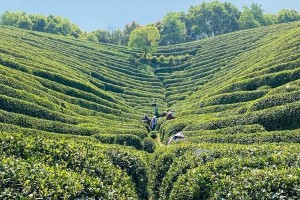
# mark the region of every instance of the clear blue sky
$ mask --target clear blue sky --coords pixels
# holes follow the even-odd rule
[[[0,0],[0,13],[2,14],[5,10],[16,11],[24,11],[28,13],[48,15],[51,14],[58,15],[69,18],[74,23],[79,25],[81,29],[88,31],[94,30],[99,28],[104,29],[111,30],[124,27],[128,23],[134,20],[143,25],[159,21],[168,11],[182,11],[186,12],[191,5],[201,4],[204,0]],[[275,13],[283,8],[294,9],[300,12],[300,0],[253,0],[257,3],[261,4],[264,10],[269,13]],[[244,5],[250,5],[253,1],[249,0],[227,0],[227,2],[231,2],[240,8]],[[206,0],[208,3],[210,0]]]

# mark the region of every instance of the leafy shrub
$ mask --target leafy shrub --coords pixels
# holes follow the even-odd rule
[[[204,199],[208,199],[210,195],[210,191],[212,187],[212,173],[204,168],[200,168],[197,170],[191,170],[185,175],[184,176],[180,176],[177,182],[175,183],[173,188],[170,194],[170,199],[179,200],[187,200]],[[184,185],[189,185],[189,187],[183,187],[181,186],[186,186]]]
[[[155,151],[156,147],[155,141],[153,139],[149,138],[144,138],[143,142],[144,146],[144,147],[143,149],[149,153],[153,153]]]
[[[39,192],[43,195],[49,190],[51,197],[55,193],[59,194],[61,192],[73,194],[67,191],[67,187],[60,191],[60,185],[71,184],[75,187],[70,187],[76,197],[99,197],[107,195],[119,196],[136,197],[133,187],[128,176],[117,167],[114,167],[107,156],[103,152],[103,147],[98,147],[90,142],[83,142],[79,137],[77,141],[69,137],[59,137],[44,135],[37,134],[36,136],[18,134],[0,133],[0,140],[4,148],[0,148],[1,156],[15,157],[13,159],[23,159],[25,163],[33,163],[29,166],[26,166],[24,170],[17,170],[19,164],[16,162],[16,171],[13,172],[16,178],[16,184],[25,183],[25,192],[28,191],[25,195],[30,197],[34,189],[41,190],[36,192],[36,195],[40,195]],[[8,179],[5,179],[6,175],[1,173],[4,177],[6,184],[0,184],[0,194],[2,188],[19,188],[12,186],[10,180],[13,178],[8,175]],[[92,185],[99,186],[99,189],[91,190]],[[36,171],[32,170],[36,167],[41,168]],[[56,177],[60,183],[56,186]],[[9,167],[4,170],[10,173]],[[42,187],[35,187],[35,183]],[[46,183],[43,179],[50,180]],[[32,173],[36,174],[33,177]]]
[[[146,163],[141,158],[134,155],[133,156],[131,152],[123,151],[119,149],[116,149],[112,150],[108,150],[107,153],[110,157],[113,163],[121,168],[127,172],[129,176],[131,176],[137,192],[139,199],[148,199],[149,195],[148,184],[148,169]]]
[[[268,92],[266,91],[247,91],[243,92],[239,92],[224,94],[218,95],[205,100],[205,103],[200,103],[200,106],[203,107],[203,105],[208,106],[216,105],[221,104],[229,104],[242,102],[254,100],[260,98],[266,94]]]
[[[140,137],[136,136],[137,135],[123,134],[118,134],[114,135],[110,134],[109,135],[103,134],[97,134],[93,136],[102,143],[113,144],[117,144],[121,145],[132,146],[136,148],[137,149],[143,149],[143,143]]]
[[[261,170],[252,170],[251,172],[247,171],[242,173],[237,177],[231,176],[223,180],[222,184],[218,184],[215,191],[213,193],[213,198],[224,197],[230,195],[230,199],[286,199],[297,199],[299,196],[298,190],[300,178],[299,170],[295,169],[296,168],[278,170],[271,167]]]
[[[158,136],[158,132],[156,131],[152,131],[151,133],[150,131],[150,136],[152,139],[156,139]]]

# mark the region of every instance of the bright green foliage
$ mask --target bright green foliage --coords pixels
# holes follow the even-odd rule
[[[241,16],[238,22],[239,22],[239,26],[241,30],[248,29],[256,28],[257,27],[261,26],[262,25],[258,22],[253,14],[250,9],[246,8],[245,8],[241,15]]]
[[[265,14],[262,6],[256,3],[252,3],[250,7],[244,6],[242,12],[233,4],[226,2],[213,1],[208,3],[205,2],[199,5],[191,6],[187,13],[179,12],[181,13],[171,12],[166,14],[161,21],[151,24],[157,27],[161,35],[159,44],[164,45],[176,44],[188,41],[193,41],[204,38],[245,29],[249,29],[261,26],[267,26],[275,24],[291,22],[300,20],[299,13],[294,10],[283,9],[278,14]],[[126,46],[128,44],[130,35],[132,31],[141,26],[135,21],[125,25],[124,30],[116,30],[112,32],[100,29],[90,32],[82,32],[76,24],[72,24],[68,19],[52,15],[47,16],[27,14],[24,12],[11,12],[7,11],[1,15],[0,23],[4,25],[14,26],[25,29],[62,35],[72,36],[76,38],[83,38],[89,41],[96,42],[113,44]]]
[[[192,33],[192,38],[199,39],[207,37],[214,36],[238,30],[237,18],[238,20],[241,12],[233,5],[229,3],[222,3],[218,1],[214,1],[210,3],[205,3],[205,2],[198,6],[192,6],[189,11],[188,14],[191,25]]]
[[[77,25],[71,23],[67,18],[63,18],[58,16],[50,15],[47,17],[40,15],[35,15],[27,14],[24,12],[12,12],[6,11],[5,13],[1,15],[0,21],[2,25],[16,26],[17,27],[25,29],[56,34],[65,35],[71,35],[77,38],[81,36],[81,31]]]
[[[144,55],[146,59],[147,53],[151,53],[156,51],[158,46],[158,40],[160,39],[160,35],[158,29],[154,26],[147,26],[145,27],[141,27],[137,28],[131,33],[129,38],[128,47],[133,50],[135,50],[139,49],[144,51]]]
[[[231,199],[236,199],[240,197],[243,199],[269,199],[283,197],[297,199],[299,196],[298,190],[300,181],[299,166],[299,145],[251,145],[247,146],[235,145],[205,144],[187,145],[174,147],[167,150],[162,150],[156,153],[153,158],[157,161],[151,168],[153,176],[153,191],[156,199],[218,199],[222,198]]]
[[[0,133],[0,140],[3,148],[0,149],[2,166],[0,167],[1,175],[3,177],[0,191],[0,195],[4,195],[21,196],[39,198],[54,197],[58,194],[57,198],[86,198],[99,197],[112,199],[116,198],[127,199],[131,197],[136,198],[136,192],[137,188],[134,187],[131,177],[135,169],[131,169],[131,173],[127,175],[126,170],[119,169],[119,165],[115,164],[117,157],[112,158],[107,156],[108,152],[115,152],[120,150],[98,145],[94,142],[83,141],[84,137],[75,139],[60,137],[53,137],[46,135],[33,136],[16,134]],[[12,176],[9,175],[14,168],[17,173]],[[4,190],[3,186],[7,188],[16,189],[12,191]],[[138,158],[131,154],[131,157],[135,157],[136,162],[140,162]],[[66,184],[71,186],[66,188]],[[36,184],[41,187],[35,187]]]
[[[144,150],[147,151],[149,153],[153,153],[155,151],[156,147],[156,145],[154,139],[150,138],[146,138],[143,140]]]
[[[296,10],[292,10],[284,9],[278,12],[277,20],[277,23],[284,23],[296,21],[300,20],[300,12],[299,14]]]
[[[117,135],[111,134],[98,134],[93,136],[97,138],[96,139],[102,143],[109,144],[117,144],[121,145],[132,146],[139,150],[143,149],[143,144],[141,138],[135,135],[123,134],[115,134]]]
[[[273,14],[264,14],[263,18],[264,16],[264,21],[266,26],[274,24],[276,24],[277,20],[277,16]]]
[[[252,3],[250,7],[250,8],[245,7],[244,9],[247,10],[248,8],[253,15],[256,21],[263,26],[264,24],[265,26],[264,11],[265,10],[263,10],[261,5],[256,3]]]
[[[174,44],[181,43],[185,41],[186,29],[185,24],[182,20],[184,14],[182,13],[169,12],[163,19],[162,22],[162,28],[160,32],[161,36],[162,36],[160,42],[163,45],[169,45]]]
[[[130,35],[132,31],[141,26],[137,23],[138,22],[133,21],[130,23],[125,25],[123,32],[123,37],[124,35],[123,41],[124,42],[121,44],[126,45],[128,44]]]

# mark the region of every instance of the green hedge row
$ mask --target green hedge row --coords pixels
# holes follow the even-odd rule
[[[259,124],[263,126],[267,131],[280,130],[291,130],[299,128],[300,110],[300,106],[298,102],[297,102],[271,108],[260,111],[248,113],[236,116],[210,120],[209,122],[203,122],[196,125],[190,125],[185,128],[186,131],[193,130],[214,130],[229,127],[240,125],[244,125]]]
[[[59,121],[65,123],[72,124],[76,124],[80,121],[79,120],[73,117],[64,115],[64,114],[52,111],[44,108],[35,104],[29,103],[28,102],[12,98],[6,96],[0,95],[0,109],[10,112],[18,113],[30,116],[49,120],[54,121]]]
[[[133,189],[128,187],[126,191],[122,191],[122,187],[111,187],[111,188],[104,184],[102,180],[97,178],[91,177],[84,173],[77,173],[55,166],[57,167],[48,166],[44,164],[22,160],[11,157],[5,157],[1,154],[0,159],[0,198],[3,199],[86,199],[90,198],[97,199],[97,198],[112,199],[116,198],[120,199],[137,198],[137,197]]]
[[[275,106],[279,106],[284,104],[289,103],[295,102],[300,100],[300,91],[293,91],[295,92],[285,93],[281,93],[277,95],[267,96],[258,100],[251,105],[250,110],[256,111],[257,110],[261,110],[266,108],[270,108]]]
[[[267,145],[263,146],[239,147],[225,150],[219,149],[223,152],[221,157],[209,161],[195,168],[186,171],[186,173],[182,173],[174,183],[168,199],[218,199],[223,198],[230,199],[234,199],[242,197],[242,199],[275,199],[286,198],[297,199],[300,195],[296,192],[299,181],[299,160],[296,155],[299,153],[298,146],[277,146],[273,147]],[[199,158],[203,157],[208,152],[204,152]],[[189,185],[189,187],[181,187],[184,185]],[[291,156],[295,159],[290,160]],[[183,166],[187,164],[180,164]]]
[[[24,115],[16,114],[0,110],[0,122],[3,123],[11,124],[26,128],[28,128],[40,130],[48,132],[62,133],[66,134],[85,135],[91,135],[97,133],[97,129],[82,128],[75,125],[68,124],[60,122],[54,121],[45,120],[31,117]]]
[[[132,184],[130,177],[113,165],[109,158],[102,152],[101,148],[96,147],[91,143],[82,143],[69,139],[60,138],[52,139],[42,136],[25,136],[21,134],[16,134],[0,133],[1,135],[0,140],[4,147],[0,149],[1,155],[12,156],[23,159],[29,162],[31,161],[36,165],[39,163],[46,165],[52,168],[52,173],[58,172],[57,179],[60,173],[64,172],[59,170],[66,170],[71,172],[71,174],[78,174],[79,177],[84,176],[91,177],[92,180],[95,180],[103,186],[98,189],[98,193],[94,194],[100,197],[106,195],[121,196],[135,196],[135,189]],[[40,189],[35,187],[33,182],[24,182],[33,189]],[[14,172],[17,176],[27,175],[27,171],[24,175],[22,170]],[[79,184],[78,189],[82,178],[73,181]],[[59,188],[50,188],[58,193],[60,192]],[[42,183],[46,189],[47,185],[44,180]],[[7,188],[15,188],[11,185],[8,185]],[[29,193],[26,197],[30,197]],[[1,189],[3,186],[1,183]],[[89,190],[86,187],[85,190]]]
[[[220,104],[230,104],[244,102],[255,100],[262,97],[267,94],[267,91],[262,91],[245,91],[229,93],[220,94],[203,100],[199,105],[200,107],[217,105]]]
[[[116,134],[118,135],[110,134],[97,134],[93,136],[99,141],[99,142],[107,144],[116,144],[128,146],[132,146],[139,150],[143,149],[143,142],[141,138],[135,135],[123,134]]]
[[[237,134],[241,133],[248,134],[261,132],[265,132],[265,130],[263,126],[258,124],[254,124],[252,125],[241,125],[230,127],[214,130],[206,130],[190,131],[186,131],[184,132],[185,136],[192,137],[196,136],[200,136],[214,134]]]
[[[202,135],[200,133],[197,137],[196,135],[191,137],[187,139],[189,142],[198,143],[206,142],[213,143],[230,143],[243,144],[264,143],[278,143],[282,142],[291,143],[300,143],[300,131],[298,128],[297,130],[283,131],[266,132],[248,133],[224,134],[221,135],[217,133],[206,134]]]

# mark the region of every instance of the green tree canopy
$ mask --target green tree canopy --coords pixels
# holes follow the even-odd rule
[[[89,34],[88,32],[85,38],[87,40],[93,42],[98,42],[97,36],[96,36],[95,32],[90,32]]]
[[[33,25],[32,30],[43,32],[45,31],[46,24],[47,18],[46,16],[40,15],[29,15],[29,18],[30,16],[32,23],[33,21]]]
[[[205,3],[205,2],[198,6],[193,6],[189,9],[188,16],[191,24],[192,30],[192,38],[193,40],[202,38],[207,37],[213,36],[238,30],[238,20],[240,16],[240,12],[237,7],[232,4],[228,3],[222,3],[218,1],[214,1],[210,3]]]
[[[135,29],[130,35],[128,45],[129,48],[134,50],[135,49],[142,49],[144,52],[145,59],[147,55],[147,53],[151,53],[156,51],[158,46],[158,42],[160,38],[160,35],[158,30],[156,26],[151,25],[151,26],[140,27]]]
[[[264,14],[264,18],[265,24],[263,25],[267,26],[270,25],[275,24],[277,20],[277,16],[274,14]]]
[[[1,24],[4,25],[13,26],[17,26],[19,18],[22,17],[23,14],[20,12],[13,12],[5,11],[1,16]]]
[[[296,10],[292,10],[284,9],[278,12],[277,23],[284,23],[296,21],[300,20],[300,15]]]
[[[125,27],[123,31],[123,36],[124,38],[122,43],[123,45],[127,45],[129,41],[129,37],[132,31],[141,26],[136,22],[134,21],[130,23],[125,25]]]
[[[186,28],[185,23],[181,20],[184,16],[184,13],[169,12],[163,19],[162,21],[160,35],[161,33],[161,44],[164,45],[168,45],[180,43],[185,41],[186,37]]]
[[[74,24],[72,24],[70,20],[66,18],[63,18],[59,16],[50,15],[46,17],[42,15],[27,14],[24,12],[11,12],[7,11],[3,14],[2,14],[0,18],[1,24],[5,25],[14,26],[25,29],[37,31],[50,33],[64,35],[68,35],[73,36],[77,38],[80,37],[82,32],[78,26]]]
[[[265,26],[266,24],[265,18],[264,15],[264,10],[263,10],[261,5],[256,3],[252,3],[249,9],[252,14],[257,22],[259,22],[260,25]]]
[[[111,35],[109,31],[103,30],[97,29],[99,30],[94,31],[95,34],[97,38],[98,42],[105,43],[110,43],[111,41]]]
[[[239,24],[240,29],[242,30],[249,29],[261,26],[261,24],[257,21],[255,17],[249,8],[245,7],[244,6],[244,11],[242,13],[240,18],[238,22]]]
[[[33,26],[33,22],[32,22],[30,17],[26,15],[22,15],[18,20],[17,25],[19,28],[27,29],[28,30],[32,30]]]

